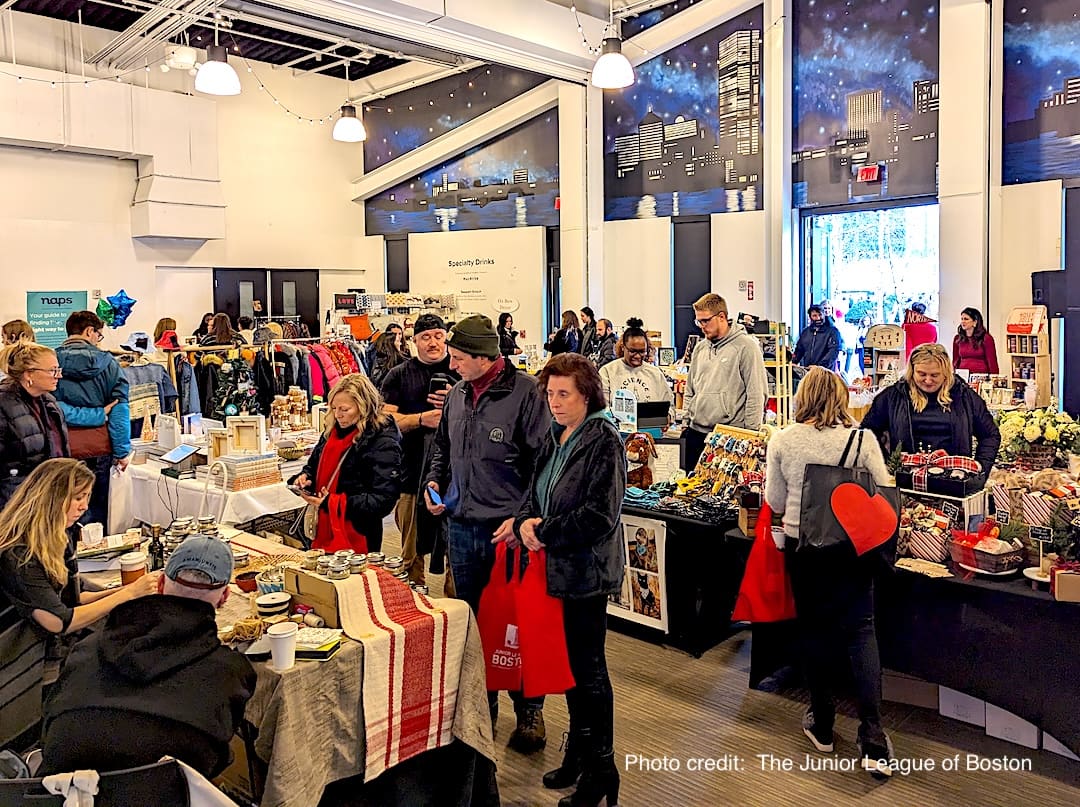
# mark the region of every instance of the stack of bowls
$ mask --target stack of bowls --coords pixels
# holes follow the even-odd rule
[[[259,574],[256,578],[257,586],[261,594],[268,594],[282,592],[284,591],[284,582],[283,575],[278,571],[272,571],[268,570]]]
[[[288,613],[291,600],[291,594],[281,591],[260,595],[256,600],[256,607],[260,617],[266,618]]]

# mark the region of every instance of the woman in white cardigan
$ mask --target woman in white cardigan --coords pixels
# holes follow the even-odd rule
[[[795,602],[811,704],[803,719],[803,731],[818,752],[833,753],[835,709],[832,672],[836,658],[846,656],[852,668],[860,723],[858,742],[863,767],[878,779],[891,775],[894,759],[892,745],[881,725],[881,667],[874,623],[873,579],[880,560],[873,551],[859,557],[849,540],[825,549],[797,549],[806,464],[839,464],[854,426],[848,411],[848,389],[838,374],[820,367],[812,367],[801,382],[796,397],[795,423],[770,439],[767,452],[766,499],[773,511],[783,514],[786,559]],[[853,465],[868,469],[878,484],[892,484],[880,450],[872,435],[866,435]]]

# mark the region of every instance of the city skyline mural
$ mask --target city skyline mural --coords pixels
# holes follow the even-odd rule
[[[936,0],[883,0],[871,3],[848,0],[795,0],[793,11],[793,204],[798,207],[839,204],[937,194],[938,122],[939,7]]]
[[[1080,0],[1034,0],[1030,2],[1006,0],[1004,8],[1002,183],[1007,184],[1080,177],[1080,23]]]
[[[490,141],[365,201],[366,235],[379,235],[528,226],[557,226],[559,222],[559,139],[557,110],[538,116]]]
[[[757,210],[762,207],[763,134],[762,129],[762,6],[758,6],[636,67],[636,83],[625,90],[604,91],[605,220]]]

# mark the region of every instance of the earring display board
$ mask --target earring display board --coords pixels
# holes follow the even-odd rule
[[[667,531],[665,522],[657,520],[624,515],[621,522],[621,536],[624,565],[623,584],[620,593],[610,595],[607,607],[608,614],[668,633],[668,607],[666,581],[665,551]]]
[[[762,436],[757,432],[740,428],[717,425],[707,437],[704,448],[692,475],[709,481],[711,495],[729,499],[734,493],[734,489],[744,481],[743,476],[749,473],[763,474],[765,446]]]

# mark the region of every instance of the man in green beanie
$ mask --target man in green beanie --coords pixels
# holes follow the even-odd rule
[[[482,592],[491,575],[495,553],[493,539],[513,539],[513,520],[528,492],[537,453],[546,436],[550,419],[546,404],[533,378],[506,362],[500,352],[499,337],[489,317],[473,315],[453,325],[446,340],[452,369],[463,379],[447,394],[426,475],[426,506],[433,515],[449,515],[449,557],[455,591],[476,613]],[[542,710],[543,698],[527,699],[519,692],[511,692],[518,724],[509,741],[512,748],[527,753],[541,750],[547,742]],[[489,693],[493,727],[497,718],[499,693]],[[439,505],[431,498],[431,491],[442,498]]]

